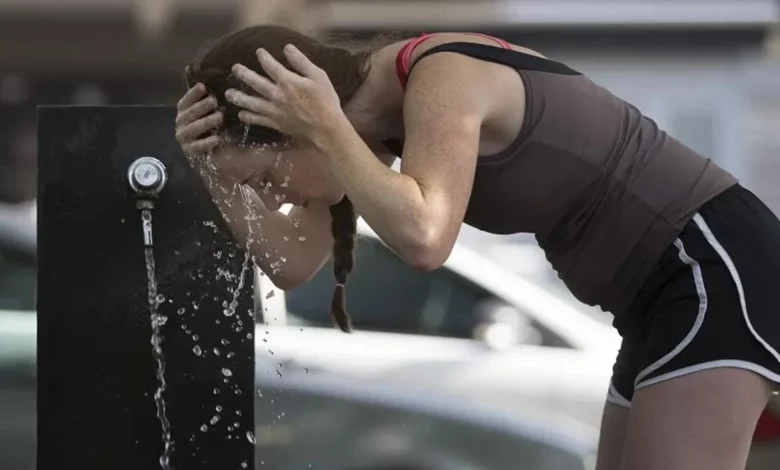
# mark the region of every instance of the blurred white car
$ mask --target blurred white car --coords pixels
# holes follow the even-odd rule
[[[384,382],[388,386],[442,393],[463,399],[466,405],[497,409],[507,413],[530,414],[567,425],[579,426],[584,432],[595,433],[599,425],[613,365],[620,343],[620,337],[610,326],[579,309],[552,292],[534,284],[459,243],[443,267],[429,274],[415,271],[391,252],[361,219],[355,269],[347,285],[347,308],[358,331],[348,335],[331,327],[328,312],[335,281],[327,264],[309,283],[287,292],[277,289],[266,276],[255,275],[267,331],[259,340],[258,354],[265,354],[271,366],[264,373],[275,375],[273,368],[281,361],[285,366],[348,374]]]

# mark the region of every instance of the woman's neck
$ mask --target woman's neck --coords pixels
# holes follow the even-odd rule
[[[404,91],[397,78],[395,70],[395,55],[403,43],[395,43],[382,48],[374,52],[371,57],[370,69],[364,82],[353,97],[344,108],[345,114],[360,136],[370,144],[379,143],[386,140],[399,138],[403,137],[403,122],[402,115]]]

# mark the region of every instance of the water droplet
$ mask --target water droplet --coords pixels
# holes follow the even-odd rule
[[[240,464],[242,469],[243,467],[244,469],[248,468],[248,464],[245,462],[243,462]]]
[[[231,432],[234,430],[233,426],[230,426],[230,424],[227,428],[228,431]]]
[[[200,346],[196,345],[192,348],[193,352],[196,356],[201,356],[202,354],[202,350]]]
[[[186,308],[182,307],[178,309],[177,312],[178,315],[183,315],[185,313],[185,309]]]
[[[304,236],[299,236],[297,240],[301,242],[306,241],[306,237]]]
[[[277,370],[276,369],[276,374],[280,377],[284,376],[283,375],[281,371]]]
[[[158,294],[156,298],[156,301],[159,303],[161,303],[165,301],[165,296],[162,294]]]
[[[199,340],[199,336],[197,334],[195,334],[191,336],[194,341],[198,341]]]
[[[219,389],[218,388],[214,388],[213,390],[213,394],[215,395],[219,395],[221,393]]]
[[[228,340],[223,338],[224,339],[220,339],[222,340],[220,341],[222,345],[228,345],[229,343],[229,341]]]
[[[308,368],[304,368],[304,373],[309,373],[309,369]]]
[[[245,336],[249,339],[252,339],[253,337],[252,333],[247,333],[247,336]]]
[[[233,376],[232,375],[232,371],[228,368],[223,368],[222,370],[222,374],[227,377]]]
[[[200,429],[202,432],[206,432],[208,430],[208,426],[205,424],[203,424],[200,428]]]
[[[229,304],[228,304],[227,300],[224,300],[222,303],[222,307],[224,308],[228,307]]]
[[[266,295],[266,297],[264,298],[269,299],[275,296],[275,292],[276,291],[272,290]]]
[[[229,317],[234,315],[235,313],[235,309],[232,307],[230,307],[223,310],[223,312],[224,316]]]
[[[227,358],[231,358],[234,357],[234,353],[233,352],[229,352],[226,356]]]
[[[215,425],[220,419],[218,415],[215,415],[211,418],[210,423],[211,425]]]
[[[261,390],[257,390],[257,393],[258,397],[262,398],[264,396]]]
[[[121,223],[125,223],[126,221],[126,219],[125,218],[121,218],[120,221]]]
[[[199,304],[197,302],[193,302],[192,305],[195,310],[198,310],[199,308]]]
[[[214,347],[213,351],[216,356],[220,356],[220,350],[216,347]]]
[[[253,435],[252,431],[247,431],[246,435],[247,439],[250,443],[254,445],[256,444],[256,440],[254,434]]]
[[[223,408],[222,407],[221,405],[217,405],[215,408],[217,412],[221,412]]]

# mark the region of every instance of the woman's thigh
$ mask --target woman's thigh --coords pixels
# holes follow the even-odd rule
[[[625,407],[607,401],[603,414],[598,449],[596,470],[621,470],[621,465],[624,445],[629,417],[629,409]]]
[[[628,419],[628,425],[622,460],[622,470],[744,470],[757,420],[771,395],[770,385],[765,378],[751,371],[738,368],[715,368],[681,376],[640,389],[635,393]]]

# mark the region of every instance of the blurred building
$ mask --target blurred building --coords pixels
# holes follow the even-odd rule
[[[780,210],[780,190],[773,180],[780,174],[780,79],[779,4],[771,0],[293,0],[5,0],[0,6],[0,153],[0,199],[24,199],[34,196],[35,112],[36,104],[173,104],[183,91],[182,69],[204,43],[238,26],[266,22],[294,25],[312,31],[353,33],[360,37],[383,31],[472,30],[488,32],[535,48],[586,73],[644,111],[675,136],[724,165]]]

